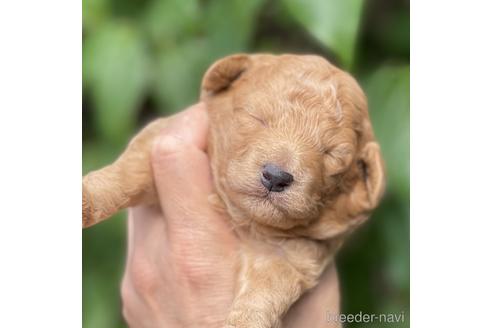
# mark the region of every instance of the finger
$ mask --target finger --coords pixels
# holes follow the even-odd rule
[[[208,203],[208,196],[212,191],[212,182],[208,157],[205,152],[208,123],[207,115],[203,106],[194,106],[182,115],[174,117],[170,124],[163,132],[154,145],[152,156],[152,162],[156,185],[161,206],[169,226],[184,225],[191,227],[197,225],[202,226],[205,222],[201,218],[210,217],[210,207]]]
[[[163,131],[161,136],[170,135],[175,135],[183,140],[193,144],[203,151],[206,147],[208,120],[204,103],[199,103],[175,115],[168,118],[169,121],[168,128]],[[162,218],[162,213],[159,207],[142,206],[137,208],[133,208],[129,210],[129,250],[133,249],[133,245],[139,245],[142,247],[146,246],[147,242],[153,239],[148,237],[158,229],[160,234],[165,227]]]
[[[128,259],[131,260],[135,252],[137,252],[138,256],[142,256],[140,249],[143,249],[143,254],[148,249],[160,248],[162,246],[153,244],[157,242],[161,243],[164,242],[165,230],[165,225],[160,208],[157,206],[141,206],[139,207],[130,208],[128,212],[128,236],[127,251]]]
[[[128,231],[127,256],[124,276],[121,287],[121,295],[123,303],[123,314],[126,321],[130,327],[151,327],[151,323],[154,318],[154,313],[149,307],[148,301],[145,296],[155,288],[155,281],[159,280],[157,264],[159,263],[160,256],[165,247],[165,226],[160,209],[156,206],[142,206],[129,209],[128,216]]]
[[[170,118],[170,123],[166,129],[162,132],[161,136],[168,134],[174,135],[184,141],[192,144],[202,151],[206,151],[207,141],[208,125],[209,121],[205,103],[198,103],[179,113],[171,117]]]
[[[339,314],[340,300],[338,277],[335,264],[331,264],[324,272],[320,278],[319,283],[312,289],[307,292],[293,305],[284,318],[285,328],[311,327],[336,328],[341,327],[340,323],[334,320],[328,320],[334,318]]]
[[[208,118],[204,103],[199,103],[175,115],[168,118],[168,129],[162,132],[169,134],[173,134],[173,129],[180,133],[182,139],[187,140],[201,150],[205,150],[207,138]],[[129,209],[128,245],[129,251],[133,249],[135,245],[146,245],[146,241],[151,240],[148,236],[152,234],[152,231],[165,229],[163,222],[161,209],[157,206],[139,206],[141,207]]]
[[[338,276],[335,264],[333,262],[325,271],[321,277],[318,285],[313,292],[312,298],[313,308],[316,313],[316,317],[321,321],[327,321],[327,313],[329,313],[332,318],[338,315],[340,311],[340,296]],[[323,327],[341,327],[340,323],[333,320],[331,320],[328,325],[324,325]],[[317,306],[313,305],[317,303]]]

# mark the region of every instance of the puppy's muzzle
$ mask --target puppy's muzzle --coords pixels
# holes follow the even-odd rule
[[[294,180],[293,176],[289,173],[284,171],[279,167],[275,165],[271,164],[267,164],[262,168],[261,179],[262,185],[270,191],[277,192],[281,192],[285,190]]]

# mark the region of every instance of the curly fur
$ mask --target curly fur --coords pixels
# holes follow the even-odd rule
[[[221,208],[228,213],[242,244],[235,299],[226,322],[227,327],[280,327],[283,314],[308,289],[315,286],[320,275],[333,258],[348,234],[367,219],[371,211],[378,205],[384,189],[384,169],[379,147],[374,138],[364,94],[354,79],[322,58],[315,56],[284,55],[280,56],[241,54],[227,57],[215,63],[206,73],[203,80],[201,98],[207,105],[210,119],[209,150],[216,194],[210,197],[216,207]],[[122,208],[156,201],[149,158],[152,141],[168,120],[160,118],[137,135],[123,154],[114,164],[90,174],[83,179],[83,225],[88,226],[98,222]],[[270,192],[261,184],[260,173],[265,163],[273,163],[294,176],[294,182],[283,192]]]

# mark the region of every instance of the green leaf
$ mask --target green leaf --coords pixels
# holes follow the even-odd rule
[[[212,1],[207,8],[205,23],[207,35],[209,37],[210,51],[211,56],[216,59],[232,53],[247,51],[250,40],[253,33],[258,12],[265,0],[229,0],[227,1]]]
[[[148,54],[139,34],[131,24],[118,22],[106,25],[88,37],[84,45],[83,60],[83,74],[87,84],[95,110],[95,119],[98,130],[106,140],[116,143],[122,143],[133,131],[137,113],[147,82]]]
[[[180,37],[191,33],[194,29],[196,24],[199,19],[200,13],[198,0],[153,0],[146,8],[143,17],[142,23],[144,28],[154,43],[167,45],[176,43]]]
[[[364,0],[283,0],[283,2],[294,19],[299,23],[314,37],[326,47],[338,55],[343,65],[348,68],[352,65],[358,29]]]
[[[388,174],[388,192],[397,192],[403,199],[407,199],[409,192],[409,177],[410,171],[409,166],[410,156],[409,152],[410,138],[410,124],[409,115],[410,111],[409,76],[409,66],[385,66],[376,71],[366,79],[363,82],[369,103],[369,110],[376,136],[382,148],[383,156],[385,160]]]
[[[182,43],[182,45],[166,51],[162,51],[158,56],[155,77],[154,95],[159,105],[160,110],[165,113],[170,113],[178,111],[189,105],[198,101],[200,84],[202,76],[208,64],[207,54],[207,43],[201,40],[192,40]]]
[[[108,16],[109,2],[108,0],[83,0],[82,3],[83,20],[83,24],[84,30],[93,30],[96,28],[106,20]]]
[[[123,147],[116,147],[109,143],[104,143],[96,139],[96,141],[87,142],[87,141],[83,143],[82,162],[82,166],[83,174],[87,174],[91,171],[99,169],[105,166],[110,164],[115,161],[120,153],[124,150]]]
[[[105,327],[126,327],[121,317],[120,296],[120,282],[123,275],[126,247],[125,248],[126,230],[126,212],[119,212],[111,218],[104,222],[102,222],[92,229],[84,229],[82,233],[83,259],[83,270],[82,274],[83,280],[83,327],[92,328]]]

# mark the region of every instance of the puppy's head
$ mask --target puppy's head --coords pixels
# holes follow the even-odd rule
[[[202,99],[206,101],[210,110],[211,130],[209,150],[211,154],[215,181],[220,195],[236,222],[246,224],[254,222],[283,229],[308,226],[327,214],[353,217],[370,212],[378,203],[383,190],[384,179],[379,148],[374,138],[367,111],[365,96],[355,80],[320,57],[310,56],[234,55],[218,61],[206,72],[202,84]]]

